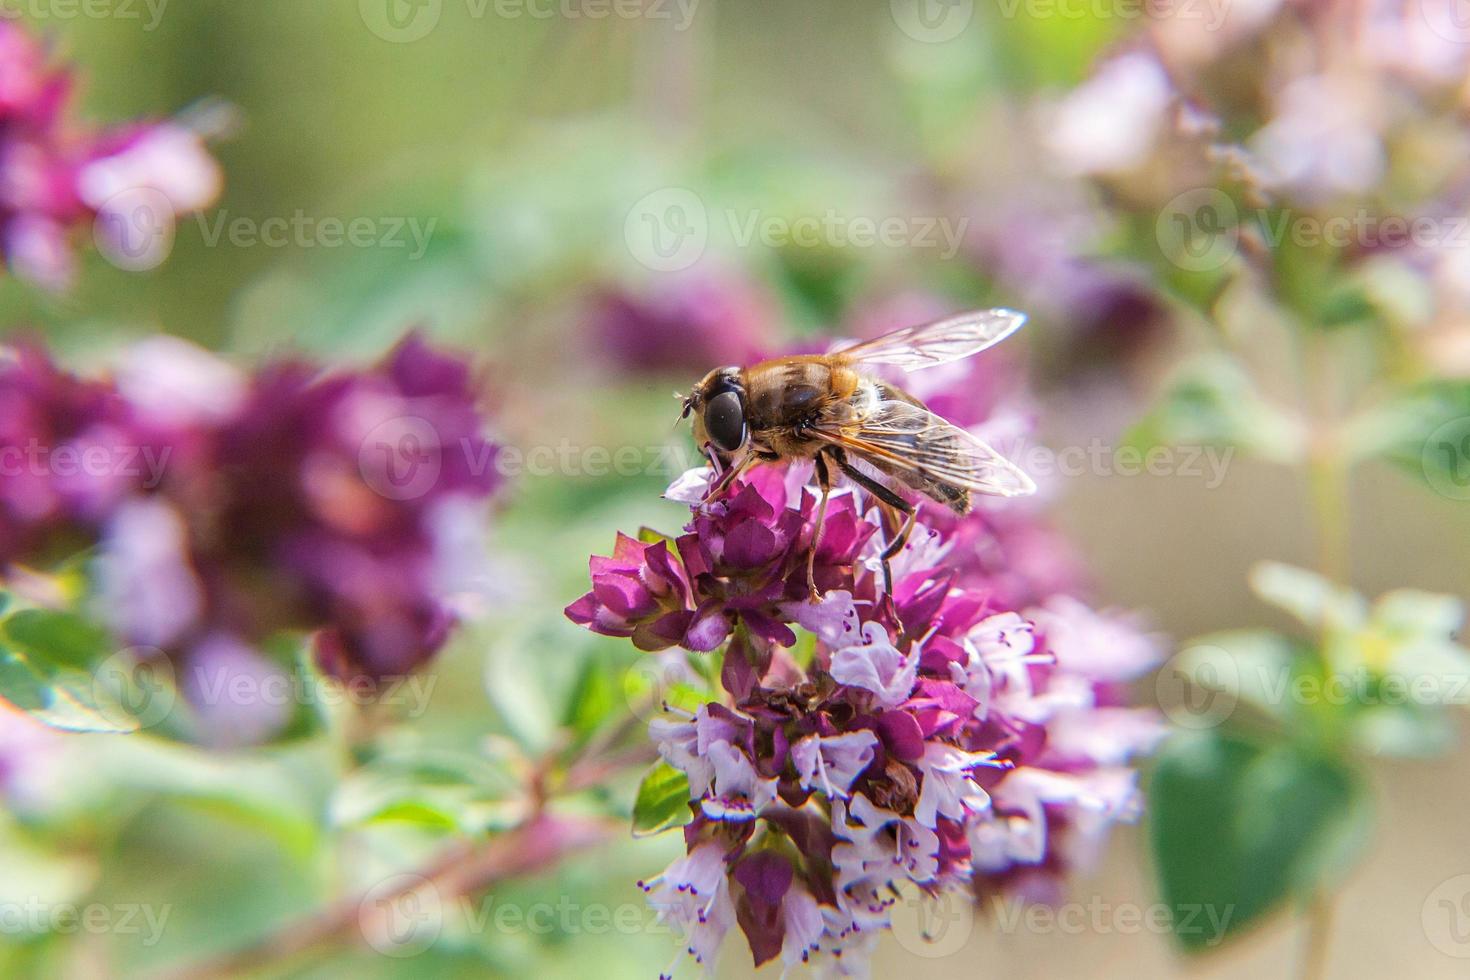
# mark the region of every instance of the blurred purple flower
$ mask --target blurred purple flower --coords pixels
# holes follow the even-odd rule
[[[617,367],[636,373],[707,371],[715,365],[748,363],[770,348],[773,324],[777,321],[776,303],[752,280],[702,265],[658,280],[657,289],[620,286],[603,288],[592,298],[588,315],[595,344]]]
[[[42,810],[63,795],[68,779],[74,776],[64,764],[67,736],[0,701],[0,803],[8,810],[23,813]]]
[[[345,678],[398,676],[423,664],[444,641],[455,617],[436,588],[440,575],[436,525],[440,510],[487,497],[499,483],[495,446],[485,438],[473,379],[465,362],[433,351],[412,334],[378,365],[366,371],[325,373],[306,363],[280,363],[254,376],[234,414],[208,428],[206,450],[168,474],[159,494],[189,529],[180,564],[194,567],[204,597],[202,614],[183,634],[205,636],[219,629],[255,641],[280,628],[318,630],[317,653],[324,670]],[[170,375],[167,365],[155,365],[154,375]],[[176,436],[187,443],[195,434],[187,429]]]
[[[221,638],[256,646],[282,630],[313,631],[322,669],[343,678],[379,679],[417,669],[441,646],[458,615],[476,604],[467,592],[494,586],[492,571],[474,567],[465,538],[483,530],[486,498],[498,487],[497,446],[485,437],[477,384],[464,360],[436,352],[412,334],[380,363],[366,370],[327,372],[304,362],[279,363],[248,377],[225,362],[180,341],[154,337],[124,355],[116,384],[78,379],[57,369],[37,347],[0,352],[0,567],[100,543],[96,565],[103,609],[112,628],[128,642],[159,647],[183,661],[223,649]]]
[[[27,343],[13,348],[0,348],[0,569],[46,544],[48,537],[69,533],[89,535],[136,484],[119,457],[137,444],[130,410],[110,385],[80,379],[59,369],[41,347]],[[102,456],[101,465],[90,464]]]
[[[46,289],[63,289],[74,277],[73,237],[94,220],[99,241],[112,259],[127,268],[144,268],[161,262],[179,216],[208,207],[218,196],[222,181],[220,170],[196,133],[171,122],[133,124],[117,130],[94,129],[76,122],[66,112],[76,82],[69,68],[50,68],[46,50],[15,21],[0,22],[0,255],[15,274]]]
[[[1047,126],[1049,148],[1064,171],[1078,175],[1133,170],[1148,158],[1166,122],[1166,111],[1175,94],[1163,66],[1148,52],[1133,51],[1102,63],[1090,78],[1067,95],[1049,114]]]

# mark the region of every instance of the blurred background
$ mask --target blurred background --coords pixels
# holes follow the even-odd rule
[[[80,71],[82,115],[104,120],[191,113],[207,121],[226,178],[218,203],[179,222],[165,261],[140,273],[88,250],[76,287],[53,294],[13,277],[0,280],[0,326],[10,335],[42,335],[69,367],[105,365],[130,342],[159,331],[245,364],[309,354],[332,364],[368,364],[411,329],[471,354],[483,372],[495,437],[529,455],[508,473],[489,543],[506,597],[453,639],[433,667],[432,710],[389,732],[392,748],[444,776],[445,802],[494,825],[496,801],[462,791],[487,737],[538,745],[575,691],[578,657],[632,660],[622,643],[583,635],[559,609],[586,589],[586,555],[607,551],[615,528],[677,527],[682,506],[659,500],[688,442],[671,396],[720,363],[857,336],[978,304],[1014,306],[1033,315],[1003,370],[1023,379],[1045,456],[1097,446],[1087,462],[1042,480],[1054,522],[1074,544],[1098,604],[1139,609],[1171,641],[1248,625],[1288,627],[1246,584],[1263,558],[1317,568],[1324,546],[1287,408],[1314,401],[1291,370],[1315,343],[1331,392],[1407,390],[1430,378],[1470,375],[1466,323],[1422,257],[1389,255],[1371,269],[1370,312],[1297,344],[1274,303],[1220,280],[1235,254],[1212,265],[1172,251],[1167,230],[1181,194],[1214,184],[1147,136],[1149,81],[1113,79],[1101,87],[1099,67],[1136,50],[1140,37],[1172,53],[1181,114],[1205,87],[1232,112],[1211,132],[1267,156],[1286,128],[1340,163],[1330,195],[1298,189],[1289,215],[1323,220],[1345,199],[1407,214],[1416,193],[1445,221],[1463,211],[1465,40],[1436,33],[1447,21],[1420,2],[1375,6],[1213,0],[1193,6],[1111,0],[0,0]],[[261,751],[196,755],[172,745],[33,732],[32,801],[4,821],[4,891],[113,906],[139,902],[170,917],[156,934],[1,923],[0,972],[8,976],[205,976],[191,967],[321,909],[323,898],[430,851],[434,836],[411,821],[357,827],[343,813],[391,790],[392,750],[355,775],[340,764],[347,749],[318,738]],[[223,976],[655,976],[672,955],[673,938],[649,927],[634,881],[661,868],[677,844],[626,840],[449,915],[443,934],[412,956],[382,955],[358,940],[257,966],[225,964]],[[1275,917],[1228,950],[1188,960],[1146,922],[1158,898],[1142,828],[1124,828],[1102,869],[1074,885],[1074,900],[1104,905],[1078,929],[959,916],[939,942],[900,922],[875,961],[875,975],[1052,977],[1296,977],[1306,936],[1294,917]],[[1326,976],[1463,977],[1464,937],[1437,934],[1433,895],[1445,880],[1470,872],[1470,755],[1463,746],[1434,759],[1368,764],[1379,830],[1336,904]],[[1404,452],[1366,453],[1345,479],[1345,566],[1352,587],[1370,596],[1405,586],[1463,597],[1470,592],[1470,514],[1463,497],[1426,487],[1415,442]],[[1235,446],[1218,472],[1180,456],[1152,475],[1119,447],[1146,449],[1184,363],[1222,345],[1251,367],[1265,405],[1229,387],[1194,393],[1195,427],[1173,442]],[[1304,110],[1282,94],[1295,73],[1353,77],[1369,90],[1386,62],[1363,45],[1399,46],[1401,58],[1437,73],[1373,105],[1358,88]],[[545,929],[493,923],[494,903],[638,910],[631,928],[591,927],[580,911]],[[1382,136],[1379,166],[1353,185],[1354,125]],[[728,948],[720,974],[750,974],[743,950]],[[634,448],[611,468],[586,447]],[[1241,431],[1214,432],[1219,403]]]

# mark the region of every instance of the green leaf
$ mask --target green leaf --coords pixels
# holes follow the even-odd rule
[[[1377,756],[1403,758],[1431,758],[1444,754],[1454,745],[1455,729],[1451,718],[1446,712],[1426,709],[1418,704],[1372,706],[1359,711],[1354,718],[1351,734],[1354,744],[1363,751]]]
[[[524,809],[516,797],[517,782],[497,759],[453,752],[417,750],[374,760],[350,774],[337,788],[330,809],[333,824],[342,827],[392,823],[411,825],[438,832],[451,831],[470,835],[510,826]]]
[[[24,712],[53,727],[73,731],[119,733],[136,731],[139,725],[122,706],[106,697],[104,689],[95,683],[92,675],[71,669],[59,670],[39,669],[21,653],[0,649],[0,697]]]
[[[1305,449],[1305,432],[1300,420],[1263,398],[1241,366],[1224,354],[1212,354],[1194,359],[1179,371],[1156,406],[1128,435],[1128,443],[1144,451],[1157,446],[1217,446],[1238,448],[1264,459],[1285,463],[1299,460]]]
[[[678,556],[676,539],[660,531],[643,525],[638,531],[637,539],[640,543],[652,545],[661,541],[665,542],[671,554]]]
[[[1364,789],[1354,773],[1339,762],[1292,743],[1257,742],[1216,730],[1180,736],[1166,746],[1157,763],[1151,784],[1150,839],[1162,896],[1171,913],[1176,940],[1187,952],[1202,952],[1261,920],[1291,899],[1306,900],[1330,886],[1355,861],[1364,842],[1368,811]]]
[[[1425,482],[1434,490],[1449,499],[1470,500],[1470,380],[1447,380],[1425,385],[1401,399],[1380,408],[1361,423],[1357,441],[1363,446],[1363,453],[1380,452],[1389,460]]]
[[[584,737],[600,728],[616,714],[626,709],[626,704],[617,689],[611,666],[595,650],[584,657],[581,671],[568,697],[564,710],[564,724],[580,737]]]
[[[1249,704],[1269,717],[1285,720],[1290,717],[1292,704],[1288,689],[1298,672],[1298,648],[1290,639],[1274,631],[1261,629],[1229,631],[1205,635],[1190,641],[1173,662],[1175,667],[1186,675],[1201,690],[1214,691],[1228,699],[1221,707],[1212,707],[1223,721],[1237,701]]]
[[[13,646],[27,655],[32,662],[89,669],[106,657],[110,649],[110,637],[105,629],[73,613],[42,609],[27,609],[16,612],[4,620],[4,633]]]
[[[1314,631],[1329,627],[1339,630],[1360,629],[1367,622],[1368,610],[1363,598],[1353,591],[1337,585],[1313,571],[1274,561],[1260,561],[1251,568],[1248,580],[1252,591],[1263,600],[1289,613]]]
[[[689,785],[686,775],[664,762],[660,762],[649,771],[639,786],[633,812],[633,830],[636,835],[650,835],[688,824],[694,818],[689,806]]]

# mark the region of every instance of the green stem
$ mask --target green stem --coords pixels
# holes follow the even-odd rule
[[[1325,980],[1334,915],[1333,901],[1330,895],[1320,893],[1313,902],[1306,915],[1306,944],[1303,955],[1300,973],[1301,980]]]
[[[1335,447],[1327,446],[1315,451],[1307,473],[1319,554],[1319,570],[1324,577],[1340,586],[1350,581],[1348,481],[1347,467],[1338,459]]]

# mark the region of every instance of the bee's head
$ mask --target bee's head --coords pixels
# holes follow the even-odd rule
[[[694,417],[694,436],[700,446],[711,445],[722,454],[732,454],[744,446],[748,435],[745,407],[745,394],[738,367],[723,367],[710,372],[683,400],[682,418]]]

